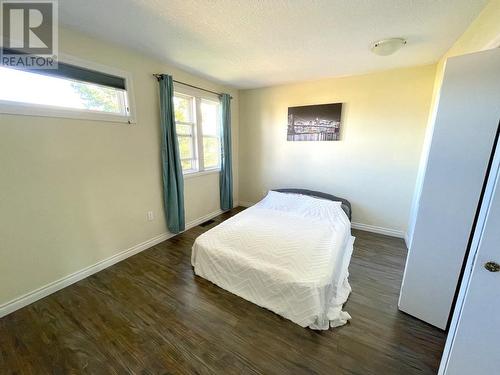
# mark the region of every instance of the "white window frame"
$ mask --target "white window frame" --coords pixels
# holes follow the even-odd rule
[[[199,151],[197,145],[198,134],[197,124],[197,120],[198,116],[197,109],[196,98],[191,95],[175,91],[173,95],[182,98],[187,98],[192,101],[192,122],[175,121],[176,129],[178,124],[179,125],[191,126],[191,136],[184,135],[177,133],[177,138],[182,137],[191,138],[192,158],[181,158],[181,162],[185,160],[190,160],[192,164],[192,168],[188,170],[183,170],[183,174],[196,173],[199,169]]]
[[[216,122],[217,126],[216,131],[216,136],[208,135],[203,135],[202,123],[200,120],[199,129],[200,129],[199,134],[198,142],[203,149],[203,138],[207,137],[208,138],[219,138],[219,145],[223,144],[222,143],[221,134],[221,107],[219,98],[215,99],[201,96],[203,97],[198,98],[197,108],[199,109],[200,113],[200,119],[201,117],[201,105],[202,101],[206,101],[218,104],[218,106]],[[204,152],[203,155],[203,161],[202,159],[203,171],[208,171],[220,172],[221,168],[222,155],[219,151],[219,159],[218,157],[219,162],[216,167],[210,167],[206,168],[204,165]]]
[[[190,88],[176,84],[174,88],[174,95],[194,97],[194,114],[193,151],[195,155],[194,168],[190,170],[183,170],[184,178],[188,178],[215,173],[219,173],[221,169],[221,159],[222,155],[219,155],[219,166],[205,169],[204,162],[203,137],[201,106],[202,100],[217,103],[219,107],[218,107],[216,123],[218,124],[218,137],[221,143],[222,142],[220,125],[221,126],[220,100],[218,96],[214,94],[206,93],[203,91]],[[176,121],[176,124],[191,125],[190,123],[185,123]]]
[[[125,107],[129,109],[127,115],[121,115],[84,109],[61,107],[50,105],[0,100],[0,113],[18,115],[36,116],[64,118],[122,123],[135,124],[136,120],[135,101],[133,88],[132,75],[128,72],[114,68],[80,59],[69,55],[59,53],[58,60],[65,63],[92,70],[113,75],[124,78],[126,89],[126,100]]]

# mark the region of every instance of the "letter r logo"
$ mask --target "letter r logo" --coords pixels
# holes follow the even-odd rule
[[[41,1],[1,0],[2,16],[3,47],[9,49],[14,49],[21,53],[47,55],[53,54],[54,50],[54,12],[56,4],[52,1]]]

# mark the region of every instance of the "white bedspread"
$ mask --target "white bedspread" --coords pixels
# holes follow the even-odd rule
[[[350,317],[342,308],[351,290],[348,280],[348,270],[354,239],[350,232],[350,223],[339,203],[301,195],[270,192],[265,199],[196,238],[192,251],[192,264],[196,274],[245,299],[270,310],[304,327],[323,330],[345,324]]]

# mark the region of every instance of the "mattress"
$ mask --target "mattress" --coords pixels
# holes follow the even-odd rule
[[[193,246],[191,259],[195,274],[208,280],[224,289],[286,318],[303,327],[322,330],[345,324],[352,317],[341,309],[351,290],[348,280],[348,268],[353,248],[354,239],[351,235],[350,221],[341,207],[341,203],[297,194],[288,194],[271,191],[262,201],[199,236]]]

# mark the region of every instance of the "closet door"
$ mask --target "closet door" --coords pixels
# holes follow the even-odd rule
[[[409,251],[400,296],[399,309],[442,329],[446,328],[450,313],[480,197],[500,115],[500,49],[496,49],[447,59],[443,82],[418,206],[413,238]]]
[[[482,204],[475,230],[458,300],[455,309],[440,368],[439,375],[486,375],[499,373],[500,365],[499,345],[500,329],[500,180],[500,148],[497,143],[497,148],[490,173],[490,177],[486,187]]]

